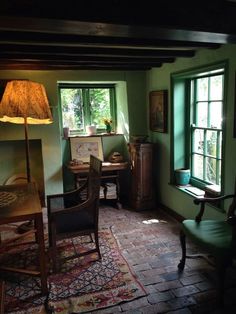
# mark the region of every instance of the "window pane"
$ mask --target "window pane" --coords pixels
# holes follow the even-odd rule
[[[222,128],[222,102],[211,102],[210,107],[210,127],[213,128]]]
[[[221,159],[222,153],[222,132],[219,132],[218,137],[219,135],[219,140],[218,153],[218,157],[220,157]]]
[[[210,77],[210,100],[222,100],[223,94],[223,76],[221,75],[216,76]]]
[[[195,154],[193,154],[193,168],[192,175],[197,178],[202,179],[203,179],[203,156]]]
[[[217,146],[217,131],[210,131],[208,130],[206,134],[206,139],[207,143],[206,148],[207,152],[206,150],[207,155],[210,155],[216,157],[217,151],[216,152]]]
[[[217,163],[216,159],[207,157],[206,160],[206,180],[214,184],[216,184],[216,172],[217,174],[216,167],[216,161]]]
[[[208,115],[208,103],[206,102],[201,102],[197,104],[197,110],[196,125],[200,127],[207,127]]]
[[[200,78],[198,79],[197,80],[197,100],[200,101],[204,101],[208,100],[208,78]]]
[[[194,129],[194,137],[193,135],[194,140],[193,147],[193,151],[199,153],[203,154],[204,144],[204,132],[205,131],[196,129],[195,131]]]
[[[221,160],[218,161],[219,174],[218,181],[220,181],[216,183],[219,185],[221,185]]]
[[[83,107],[82,90],[80,89],[62,89],[60,90],[61,98],[61,104],[63,120],[63,127],[70,127],[71,130],[79,130],[84,129],[84,118]]]
[[[110,94],[109,89],[101,89],[98,88],[94,89],[90,89],[90,98],[91,118],[91,123],[97,125],[98,128],[104,128],[103,118],[111,118],[110,105]]]

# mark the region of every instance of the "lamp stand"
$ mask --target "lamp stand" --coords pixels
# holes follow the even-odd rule
[[[27,180],[28,183],[32,182],[31,181],[31,175],[30,162],[29,145],[28,132],[28,128],[27,117],[24,117],[24,124],[25,140],[25,144],[26,162]],[[33,219],[18,226],[17,231],[18,233],[22,234],[31,230],[34,229]]]
[[[25,145],[26,159],[26,163],[27,177],[27,181],[30,182],[31,182],[31,177],[30,162],[29,145],[28,134],[28,130],[27,117],[24,117],[24,123],[25,139]]]

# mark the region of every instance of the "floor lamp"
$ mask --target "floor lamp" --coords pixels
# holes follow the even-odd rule
[[[49,124],[53,122],[48,100],[46,94],[45,88],[42,84],[34,82],[27,80],[12,80],[7,83],[0,105],[0,121],[4,122],[8,122],[18,124],[24,124],[25,140],[26,167],[27,179],[30,183],[32,179],[31,175],[30,160],[29,144],[28,133],[28,124]]]

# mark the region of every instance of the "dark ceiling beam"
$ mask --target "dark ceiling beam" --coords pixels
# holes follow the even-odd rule
[[[14,57],[16,58],[6,58],[4,59],[0,58],[0,62],[11,63],[11,62],[26,63],[37,63],[39,64],[43,62],[45,64],[72,64],[77,65],[79,64],[84,65],[88,64],[113,65],[134,65],[139,66],[137,65],[159,66],[163,61],[158,59],[156,60],[146,60],[148,59],[140,60],[136,60],[131,58],[127,59],[115,58],[111,59],[91,58],[83,58],[75,60],[73,58],[72,60],[68,58],[67,59],[53,58],[38,59],[24,58],[19,57],[21,58]],[[165,60],[166,63],[170,63],[174,62],[174,59],[170,58]]]
[[[131,49],[107,48],[101,48],[69,47],[58,47],[44,46],[19,45],[11,44],[6,45],[0,43],[0,49],[1,53],[0,57],[5,55],[12,54],[12,55],[21,54],[22,56],[31,55],[35,55],[42,56],[46,55],[61,56],[86,56],[119,57],[123,57],[144,58],[162,58],[185,57],[193,57],[196,51],[192,50],[156,50],[158,51],[148,49],[138,50]]]
[[[5,31],[26,32],[54,34],[73,35],[80,36],[103,37],[124,38],[163,40],[169,40],[191,42],[198,42],[209,43],[209,42],[221,44],[236,43],[236,35],[234,34],[220,33],[194,30],[167,28],[156,26],[125,25],[112,24],[104,23],[86,22],[54,19],[53,21],[49,19],[45,19],[25,17],[17,18],[19,17],[4,16],[0,16],[0,30]]]
[[[0,69],[3,70],[77,70],[75,69],[82,70],[110,70],[114,71],[115,70],[119,70],[123,71],[125,70],[146,71],[152,69],[152,65],[148,64],[142,64],[144,65],[136,64],[109,64],[107,65],[94,63],[94,64],[88,63],[90,64],[76,64],[78,65],[72,64],[49,64],[41,63],[43,64],[32,62],[34,63],[26,62],[15,62],[7,63],[0,61]],[[163,64],[161,62],[160,64],[156,64],[155,68],[156,67],[159,67]]]
[[[150,64],[153,64],[154,67],[156,63],[173,63],[175,60],[175,58],[139,58],[139,59],[131,57],[125,58],[116,57],[110,56],[109,58],[105,57],[88,57],[84,56],[80,57],[70,56],[62,58],[62,56],[37,56],[33,57],[31,56],[27,56],[27,57],[22,55],[18,56],[8,55],[6,56],[0,56],[0,60],[5,60],[9,61],[16,60],[29,60],[37,62],[39,61],[54,62],[52,61],[65,62],[81,63],[84,62],[92,62],[94,61],[102,63],[100,64],[107,63],[112,63],[121,62],[132,63],[132,62],[141,64],[147,62]]]
[[[108,23],[128,25],[153,25],[157,26],[166,25],[170,28],[177,29],[190,29],[194,27],[199,30],[207,30],[210,32],[228,33],[228,31],[235,31],[235,26],[234,19],[236,15],[236,6],[232,1],[220,0],[199,0],[195,2],[183,0],[176,1],[160,0],[157,1],[153,0],[137,1],[129,0],[79,0],[60,1],[46,0],[1,0],[0,15],[25,16],[39,18],[74,20],[101,23]]]
[[[188,50],[202,48],[210,48],[217,49],[220,45],[215,43],[191,42],[176,41],[164,40],[159,40],[147,38],[137,39],[131,37],[127,38],[100,37],[82,36],[67,35],[53,34],[47,34],[23,32],[19,33],[14,31],[0,31],[0,43],[5,44],[29,45],[42,46],[49,46],[80,47],[103,48],[133,49],[137,49],[168,50],[176,49],[183,50]]]

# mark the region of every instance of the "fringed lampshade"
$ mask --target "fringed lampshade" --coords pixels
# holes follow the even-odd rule
[[[20,124],[24,124],[25,128],[26,157],[27,173],[27,177],[29,183],[31,180],[29,153],[28,128],[28,124],[48,124],[53,122],[51,113],[45,89],[43,85],[38,83],[27,80],[12,80],[7,83],[0,105],[0,121],[13,123]]]
[[[0,121],[20,124],[24,124],[26,119],[28,124],[47,124],[52,123],[52,117],[45,89],[43,85],[35,82],[24,80],[14,80],[7,83],[2,99],[0,106]]]

